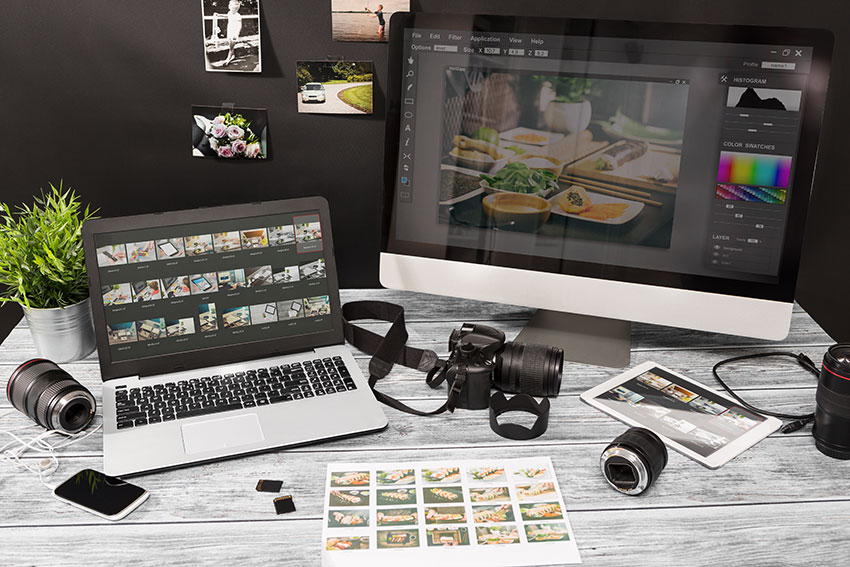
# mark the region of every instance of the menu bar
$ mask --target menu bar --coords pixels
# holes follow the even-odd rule
[[[741,44],[660,40],[639,40],[620,38],[546,35],[434,30],[407,30],[409,49],[413,52],[451,53],[487,56],[514,57],[637,63],[664,65],[693,64],[696,57],[699,65],[731,69],[808,73],[812,54],[812,47]]]

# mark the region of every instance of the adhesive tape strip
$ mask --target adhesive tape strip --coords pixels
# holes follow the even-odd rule
[[[539,404],[532,396],[525,394],[517,394],[508,400],[502,392],[497,392],[491,396],[489,405],[490,423],[491,428],[494,432],[503,437],[516,440],[527,440],[536,438],[543,434],[548,428],[548,420],[550,409],[550,401],[544,398]],[[511,411],[522,411],[538,416],[532,428],[513,423],[499,424],[498,416]]]

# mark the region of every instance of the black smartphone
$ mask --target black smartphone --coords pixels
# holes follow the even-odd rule
[[[54,489],[54,496],[74,506],[106,519],[116,521],[125,517],[139,506],[148,498],[149,494],[146,490],[117,478],[109,476],[91,469],[85,469],[74,475]]]

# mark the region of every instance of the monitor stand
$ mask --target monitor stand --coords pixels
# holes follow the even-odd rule
[[[628,366],[630,362],[631,334],[631,323],[627,321],[552,311],[539,309],[531,318],[516,338],[517,342],[533,343],[561,347],[564,351],[564,360],[608,367],[620,368]]]

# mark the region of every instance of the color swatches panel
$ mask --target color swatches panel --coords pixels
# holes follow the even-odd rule
[[[716,191],[716,197],[722,199],[773,204],[785,204],[788,190],[774,188],[749,186],[745,185],[723,184],[717,184]]]
[[[778,156],[732,152],[721,152],[717,179],[718,183],[748,185],[784,188],[788,188],[790,181],[790,174],[792,158],[788,156]]]

